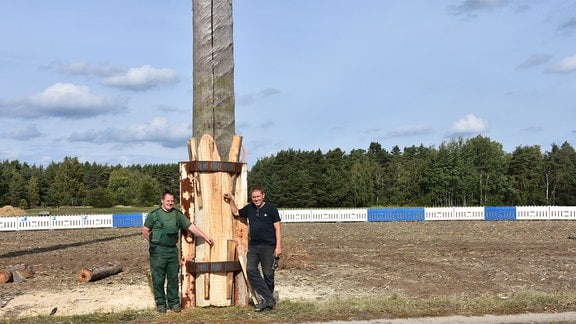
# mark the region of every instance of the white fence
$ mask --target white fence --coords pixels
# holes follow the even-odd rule
[[[280,209],[279,211],[282,222],[367,222],[367,209],[363,209]]]
[[[516,220],[576,220],[576,206],[517,206],[516,209]]]
[[[51,216],[32,216],[0,217],[0,231],[40,230],[67,229],[94,228],[109,228],[113,227],[113,214],[99,214],[95,215],[73,215]]]
[[[433,208],[425,208],[425,220],[483,220],[485,216],[484,211],[484,207],[435,207]]]
[[[415,208],[359,208],[347,209],[343,208],[321,209],[279,209],[282,221],[287,223],[306,222],[357,222],[406,221],[430,221],[477,220],[500,221],[520,220],[524,221],[537,220],[576,220],[576,206],[518,206],[514,207],[505,206],[501,207],[437,207]],[[18,216],[0,217],[0,231],[44,230],[90,228],[135,227],[141,227],[148,213],[140,214],[108,214],[86,215],[40,216]]]

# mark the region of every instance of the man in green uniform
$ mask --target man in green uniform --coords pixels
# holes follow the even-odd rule
[[[162,195],[161,202],[161,207],[155,209],[149,213],[142,228],[142,235],[150,242],[149,246],[150,266],[155,301],[158,312],[166,313],[167,306],[173,311],[178,312],[181,310],[179,294],[179,282],[178,277],[180,264],[179,263],[178,242],[180,234],[180,230],[186,230],[197,236],[202,237],[208,245],[213,243],[213,239],[189,221],[183,213],[177,209],[174,209],[174,194],[166,190]],[[167,283],[165,292],[165,282]]]

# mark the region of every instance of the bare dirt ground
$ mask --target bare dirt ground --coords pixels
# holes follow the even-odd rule
[[[568,221],[524,221],[508,222],[470,221],[439,221],[435,222],[333,223],[283,223],[283,255],[280,268],[277,272],[277,289],[281,300],[291,299],[322,300],[330,297],[387,296],[395,294],[408,297],[467,296],[497,295],[504,298],[523,291],[553,292],[574,291],[576,284],[576,240],[570,238],[576,230],[576,223]],[[137,309],[154,308],[148,281],[147,242],[141,237],[139,228],[115,228],[108,229],[0,232],[0,269],[19,264],[32,264],[36,272],[35,276],[22,283],[9,283],[0,285],[0,319],[47,314],[57,307],[58,316],[97,312],[115,312],[130,308]],[[76,275],[81,268],[104,262],[120,262],[125,267],[122,273],[94,282],[79,283]]]

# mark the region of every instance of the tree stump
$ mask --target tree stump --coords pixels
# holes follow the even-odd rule
[[[4,283],[11,282],[12,280],[12,274],[9,272],[5,270],[0,270],[0,283]]]
[[[84,283],[96,281],[119,273],[123,271],[123,266],[119,263],[113,263],[109,262],[105,264],[94,265],[89,268],[83,268],[78,272],[77,277],[79,281]]]
[[[17,282],[15,283],[23,282],[30,278],[34,276],[34,270],[32,265],[28,265],[20,264],[21,265],[10,266],[4,270],[0,270],[0,284],[11,282]]]

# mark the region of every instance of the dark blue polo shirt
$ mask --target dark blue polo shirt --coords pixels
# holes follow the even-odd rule
[[[281,221],[277,207],[270,203],[267,202],[258,210],[252,202],[248,204],[239,210],[239,215],[248,219],[249,229],[249,245],[265,245],[276,246],[276,241],[275,230],[273,224]]]

